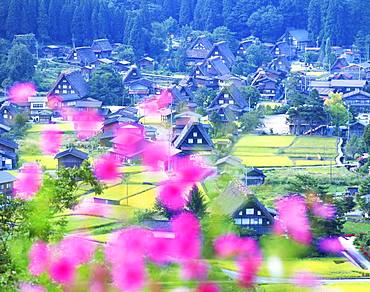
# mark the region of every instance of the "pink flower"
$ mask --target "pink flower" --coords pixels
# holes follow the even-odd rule
[[[96,135],[101,129],[103,125],[103,121],[102,117],[98,114],[98,112],[94,110],[95,111],[73,111],[72,114],[72,120],[74,124],[74,128],[77,133],[77,137],[81,140],[86,140]]]
[[[43,286],[39,285],[36,285],[28,283],[21,283],[19,287],[19,291],[22,292],[46,292],[46,290]]]
[[[27,163],[22,166],[14,184],[14,189],[15,197],[25,200],[29,200],[33,198],[33,197],[39,190],[41,186],[42,180],[42,171],[40,167],[37,163]]]
[[[222,290],[216,285],[218,284],[212,283],[202,283],[196,288],[196,292],[219,292]]]
[[[48,102],[47,104],[50,109],[54,110],[59,108],[60,106],[61,101],[62,103],[62,99],[61,97],[56,95],[53,95],[48,97]]]
[[[149,243],[152,239],[152,233],[146,229],[134,227],[132,228],[126,229],[119,232],[113,236],[106,246],[105,251],[106,258],[110,263],[115,264],[120,264],[121,262],[133,259],[136,260],[142,258],[147,252]]]
[[[170,259],[172,254],[173,246],[172,247],[174,239],[163,238],[159,238],[153,237],[148,243],[148,256],[154,263],[159,264],[164,264],[170,261]]]
[[[208,274],[208,270],[209,266],[208,266],[207,262],[199,260],[191,260],[189,261],[185,261],[185,262],[181,264],[181,274],[183,279],[186,280],[203,280],[207,278]]]
[[[167,108],[171,103],[172,101],[172,95],[170,91],[166,89],[162,91],[159,95],[153,96],[141,103],[139,106],[143,111],[145,116],[150,115],[157,115],[161,109]]]
[[[48,155],[53,155],[57,153],[58,153],[63,141],[63,133],[62,131],[54,130],[43,130],[41,134],[40,144],[43,154]]]
[[[55,282],[61,284],[73,284],[75,277],[76,267],[73,259],[67,254],[62,257],[54,260],[53,261],[49,268],[49,274],[51,279]]]
[[[16,84],[12,86],[9,90],[8,94],[10,98],[12,103],[19,104],[27,103],[28,102],[28,98],[36,95],[36,88],[34,84],[30,83],[16,83]]]
[[[146,280],[146,276],[145,265],[143,260],[134,260],[136,261],[124,262],[117,264],[113,265],[112,270],[112,276],[114,285],[122,291],[141,291],[145,285]]]
[[[335,238],[323,238],[319,240],[318,245],[319,249],[324,252],[333,253],[339,253],[343,251],[344,249],[338,238],[337,237]]]
[[[159,110],[160,109],[167,108],[172,102],[173,96],[172,98],[172,94],[168,89],[164,89],[157,98],[157,102]]]
[[[112,141],[114,146],[114,150],[118,153],[124,156],[129,157],[136,155],[137,153],[141,153],[146,145],[144,138],[143,130],[140,125],[134,125],[128,124],[116,130],[116,137]]]
[[[239,279],[241,285],[248,288],[252,286],[253,286],[255,279],[256,275],[262,264],[262,257],[260,253],[255,254],[250,254],[246,256],[242,256],[238,258],[238,262],[237,262],[240,270]]]
[[[189,212],[184,212],[179,215],[175,217],[171,220],[171,224],[173,231],[176,235],[178,237],[184,237],[189,239],[191,238],[195,238],[200,236],[201,230],[200,224],[198,218],[193,214]]]
[[[61,255],[67,255],[72,261],[74,265],[79,265],[88,263],[91,260],[96,248],[96,244],[86,239],[80,237],[74,236],[68,236],[63,239],[55,248]]]
[[[105,266],[101,265],[97,265],[93,270],[92,274],[90,279],[89,292],[104,292],[108,290],[108,287],[107,287],[110,283],[110,277],[108,269]]]
[[[107,205],[95,203],[93,201],[89,199],[85,199],[76,206],[73,210],[73,214],[92,215],[104,217],[108,217],[110,215],[111,211]]]
[[[119,170],[120,163],[115,159],[114,155],[110,154],[106,154],[101,156],[95,161],[94,168],[94,172],[96,177],[100,180],[106,182],[113,182],[119,180],[121,176],[121,174]]]
[[[34,243],[30,251],[29,256],[29,267],[28,265],[29,270],[32,275],[37,276],[41,275],[42,273],[46,271],[49,263],[49,250],[47,244],[44,242],[41,241]]]
[[[274,228],[275,233],[280,234],[286,233],[292,237],[296,241],[303,244],[310,244],[312,237],[310,229],[309,221],[307,215],[307,208],[304,200],[305,199],[297,195],[292,196],[287,196],[280,199],[276,203],[276,208],[278,212],[278,217],[275,221]]]
[[[230,257],[238,255],[240,252],[241,239],[237,236],[234,234],[226,234],[228,235],[223,235],[217,238],[214,242],[214,248],[217,256],[225,258],[226,257]]]
[[[330,204],[325,204],[321,202],[315,202],[312,207],[312,211],[315,216],[320,217],[324,219],[332,219],[335,215],[336,211],[334,206]]]
[[[298,272],[294,275],[293,279],[293,283],[297,286],[310,288],[315,287],[319,285],[319,280],[317,276],[312,273],[303,271],[302,272]]]
[[[194,184],[202,181],[206,178],[214,173],[212,169],[204,165],[204,163],[199,159],[192,159],[188,156],[184,158],[177,158],[178,161],[174,164],[179,166],[175,170],[178,180],[184,183]]]
[[[165,205],[168,209],[173,210],[179,210],[184,208],[187,202],[187,197],[189,193],[190,189],[189,186],[180,182],[174,181],[169,180],[160,185],[158,189],[160,202]]]
[[[148,143],[145,148],[145,149],[142,154],[142,160],[144,165],[149,167],[153,170],[160,170],[162,164],[163,165],[169,158],[169,153],[170,145],[169,143],[161,142],[154,142],[152,143]]]

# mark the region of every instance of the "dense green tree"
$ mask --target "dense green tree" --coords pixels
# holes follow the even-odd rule
[[[4,37],[7,35],[6,24],[6,23],[8,12],[9,1],[7,0],[0,0],[0,37]]]
[[[364,134],[363,136],[363,140],[365,144],[365,145],[369,150],[370,148],[370,127],[368,124],[365,128]]]
[[[322,9],[322,1],[320,0],[311,0],[308,7],[308,30],[312,39],[315,41],[319,39],[323,24]]]
[[[245,86],[241,88],[242,95],[248,105],[248,108],[250,105],[250,108],[255,108],[261,97],[260,92],[255,87],[251,86]]]
[[[35,66],[36,62],[33,56],[29,51],[25,45],[21,44],[15,44],[10,50],[8,56],[7,62],[6,64],[8,72],[8,78],[4,81],[6,81],[7,85],[13,84],[15,82],[27,81],[31,81],[35,70]]]
[[[188,202],[186,206],[186,209],[191,212],[195,215],[200,219],[204,217],[206,215],[207,207],[204,196],[201,192],[197,186],[194,186],[190,192]]]
[[[279,7],[279,9],[284,18],[285,27],[305,28],[307,25],[307,13],[308,7],[310,0],[280,0]]]
[[[122,78],[111,66],[105,65],[96,69],[92,75],[89,83],[90,85],[90,95],[94,98],[103,102],[104,105],[122,105],[123,87]]]
[[[274,41],[282,34],[283,30],[283,24],[284,20],[283,15],[279,12],[277,8],[271,5],[260,8],[249,17],[247,23],[253,35],[267,41]]]
[[[346,144],[346,156],[350,158],[350,159],[354,159],[356,155],[360,155],[365,152],[366,152],[366,146],[363,138],[355,135],[352,135],[348,142]],[[368,132],[368,135],[370,135],[370,132]]]
[[[262,120],[262,113],[258,111],[255,110],[255,111],[248,112],[243,115],[240,119],[239,121],[241,130],[245,133],[250,133],[254,131],[260,126],[262,125],[261,118]]]
[[[22,30],[22,27],[25,20],[22,16],[23,12],[22,14],[23,9],[22,0],[11,0],[9,3],[9,7],[6,20],[6,32],[8,37],[12,37],[16,34],[24,33],[25,31]]]
[[[48,32],[50,36],[51,39],[56,40],[61,40],[61,37],[59,33],[58,33],[61,28],[61,19],[60,21],[61,13],[62,9],[64,5],[65,0],[51,0],[49,1],[48,14]]]
[[[195,6],[195,0],[181,0],[179,15],[179,24],[182,25],[186,25],[191,23],[193,19],[193,15]]]

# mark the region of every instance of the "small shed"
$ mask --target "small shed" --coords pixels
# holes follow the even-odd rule
[[[75,148],[70,148],[66,150],[58,153],[55,157],[58,161],[58,167],[59,169],[63,167],[66,168],[80,167],[83,162],[88,159],[88,154]]]
[[[13,184],[16,179],[17,178],[6,171],[0,171],[0,194],[11,195],[13,192]]]
[[[266,176],[263,172],[263,171],[257,168],[249,168],[245,173],[244,182],[246,185],[247,186],[251,186],[260,185],[264,184]]]

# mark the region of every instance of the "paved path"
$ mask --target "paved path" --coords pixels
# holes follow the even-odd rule
[[[370,286],[370,278],[368,278],[362,277],[364,278],[343,279],[321,279],[319,280],[320,284],[328,284],[347,283],[369,283]],[[257,277],[256,279],[256,283],[261,284],[294,284],[294,280],[290,278],[283,278],[263,277]],[[222,269],[223,272],[227,275],[233,279],[237,279],[238,277],[238,272]]]
[[[363,269],[366,270],[370,270],[370,263],[357,249],[353,243],[355,239],[355,237],[346,238],[344,237],[340,237],[339,239],[341,243],[345,250],[343,254],[349,261],[358,267]]]

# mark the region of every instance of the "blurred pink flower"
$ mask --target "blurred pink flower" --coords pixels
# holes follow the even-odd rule
[[[59,108],[60,106],[61,101],[62,103],[62,99],[61,97],[56,95],[51,95],[53,96],[49,96],[48,99],[47,105],[50,109],[54,110]]]
[[[197,259],[195,260],[191,260],[181,263],[181,273],[182,279],[187,280],[203,280],[207,279],[209,266],[207,262]]]
[[[145,265],[143,260],[134,260],[136,261],[124,262],[117,264],[112,265],[112,276],[114,285],[122,291],[142,291],[145,285],[146,281],[146,276]]]
[[[244,255],[238,258],[237,263],[239,267],[239,281],[242,286],[248,288],[252,287],[255,281],[255,279],[256,275],[262,264],[262,256],[260,252],[259,252],[255,254],[249,254],[245,256]]]
[[[161,109],[167,108],[171,103],[172,101],[172,95],[170,91],[166,89],[167,90],[162,90],[162,91],[159,95],[155,95],[149,98],[142,102],[139,106],[142,109],[145,116],[153,115],[157,115]]]
[[[149,143],[146,145],[144,150],[142,154],[142,161],[144,165],[152,169],[153,170],[160,170],[162,165],[169,159],[170,144],[165,142],[152,142],[154,143]]]
[[[111,211],[111,209],[107,206],[109,205],[94,203],[93,200],[87,199],[85,199],[76,206],[73,210],[73,214],[92,215],[104,217],[108,217],[110,215]]]
[[[174,241],[173,239],[165,238],[159,238],[153,237],[148,243],[148,256],[150,260],[157,264],[164,264],[169,262],[172,255],[173,254],[172,249],[173,249],[172,245]]]
[[[280,199],[276,202],[276,207],[278,214],[278,216],[274,224],[274,229],[275,233],[280,234],[287,234],[295,240],[300,243],[305,244],[310,244],[312,239],[312,235],[310,229],[309,221],[307,215],[307,207],[304,198],[300,196],[296,195],[290,195],[292,196],[287,196]]]
[[[29,265],[28,267],[31,274],[35,276],[39,276],[40,275],[47,270],[49,262],[49,256],[50,258],[48,246],[45,242],[39,241],[32,245],[31,249],[29,253]]]
[[[178,166],[174,170],[179,181],[185,183],[194,184],[202,181],[206,178],[214,173],[214,170],[205,165],[200,159],[196,160],[192,159],[188,156],[184,158],[177,158],[177,162],[174,164]]]
[[[134,125],[128,124],[116,130],[116,137],[112,141],[114,146],[114,150],[121,155],[128,157],[133,156],[138,153],[141,153],[146,145],[144,138],[143,129],[141,125]]]
[[[74,280],[75,280],[76,266],[74,261],[70,255],[66,254],[64,256],[53,260],[50,265],[49,270],[49,274],[51,279],[55,282],[61,284],[73,284]]]
[[[32,284],[28,283],[21,283],[19,287],[19,291],[22,292],[46,292],[46,290],[43,286],[39,285]]]
[[[214,248],[217,256],[225,258],[226,257],[230,257],[238,255],[240,251],[241,239],[237,236],[234,234],[228,234],[218,237],[214,242]]]
[[[341,253],[344,249],[342,245],[337,237],[333,237],[335,238],[323,238],[318,241],[318,246],[321,251],[329,253]]]
[[[161,109],[168,107],[172,102],[173,96],[172,98],[172,93],[167,89],[164,90],[163,89],[159,96],[157,96],[157,100],[158,108]]]
[[[110,275],[109,271],[107,267],[103,265],[98,265],[93,268],[93,270],[90,279],[89,290],[87,291],[92,292],[106,292],[108,289],[108,285],[110,285]]]
[[[116,159],[114,155],[110,154],[104,154],[97,159],[94,164],[94,172],[96,177],[100,180],[104,182],[113,182],[118,180],[121,178],[121,174],[119,169],[120,165],[120,164]]]
[[[62,131],[54,130],[43,130],[41,134],[40,144],[43,154],[48,155],[53,155],[57,153],[58,153],[63,141],[63,133]]]
[[[320,283],[319,278],[314,274],[310,272],[302,271],[301,272],[297,272],[293,277],[293,282],[296,286],[312,288],[318,286]]]
[[[96,248],[96,244],[89,240],[81,237],[75,236],[66,236],[62,241],[58,243],[55,249],[60,255],[67,255],[74,265],[79,265],[88,263],[92,258]]]
[[[81,140],[86,140],[94,136],[102,129],[103,123],[103,119],[99,114],[97,111],[93,110],[94,111],[73,111],[72,114],[72,119],[74,126],[74,128],[77,133],[77,137]]]
[[[188,185],[178,182],[179,181],[168,180],[161,184],[158,189],[159,197],[159,201],[169,209],[172,210],[179,210],[184,208],[187,202],[187,199],[190,189]]]
[[[321,202],[315,202],[312,207],[312,211],[315,216],[320,217],[324,219],[332,219],[335,215],[336,211],[334,206],[330,204],[326,204]]]
[[[222,290],[216,285],[218,284],[212,283],[202,283],[196,288],[196,292],[219,292]]]
[[[38,192],[41,186],[42,182],[42,171],[40,166],[36,163],[27,163],[22,166],[14,184],[14,193],[16,198],[19,198],[24,200],[28,200],[32,199],[34,195]]]
[[[116,234],[112,237],[108,243],[105,248],[105,252],[106,258],[110,263],[115,264],[120,264],[120,263],[131,259],[136,260],[144,257],[147,252],[149,243],[152,238],[152,233],[148,230],[143,228],[133,227],[121,231]]]
[[[29,97],[35,96],[37,92],[36,89],[35,85],[31,83],[16,83],[16,84],[12,86],[9,90],[8,94],[12,103],[18,104],[27,103]]]

